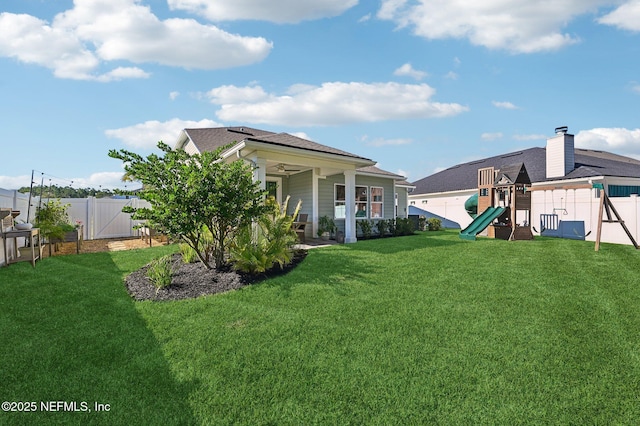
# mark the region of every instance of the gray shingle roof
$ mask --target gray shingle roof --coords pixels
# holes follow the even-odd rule
[[[276,133],[248,127],[223,127],[219,128],[201,128],[183,129],[187,135],[196,146],[200,152],[211,151],[227,145],[245,140],[265,143],[274,145],[301,149],[303,150],[327,154],[332,154],[369,162],[373,162],[371,159],[354,154],[286,133]],[[400,184],[410,186],[411,184],[405,181],[405,177],[378,168],[372,165],[359,168],[359,172],[375,174],[386,177],[395,179]]]
[[[524,163],[530,179],[532,183],[543,182],[553,180],[574,179],[601,176],[627,177],[640,178],[640,161],[630,158],[607,152],[591,150],[575,149],[575,169],[562,178],[546,179],[546,148],[531,148],[524,150],[487,158],[457,165],[414,182],[415,188],[411,195],[473,189],[477,187],[477,169],[491,167],[498,169],[517,163]]]
[[[196,146],[200,152],[213,151],[221,147],[232,143],[241,141],[249,137],[264,137],[275,133],[247,127],[222,127],[220,128],[201,128],[183,129],[187,135]]]
[[[265,142],[271,144],[290,147],[297,148],[309,151],[332,154],[370,161],[373,160],[344,151],[305,139],[286,133],[279,133],[277,134],[273,134],[257,137],[249,137],[247,139],[259,142]]]
[[[211,151],[232,143],[247,140],[266,143],[274,145],[303,149],[304,150],[350,157],[356,159],[371,161],[370,159],[308,140],[285,133],[276,133],[248,127],[223,127],[221,128],[204,128],[184,129],[187,135],[196,146],[200,152]]]
[[[397,180],[401,180],[408,184],[408,182],[404,181],[405,177],[394,173],[383,170],[375,166],[365,166],[367,167],[362,167],[357,169],[358,172],[375,174],[380,175],[381,175],[393,178]]]

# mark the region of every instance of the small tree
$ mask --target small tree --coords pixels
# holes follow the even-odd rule
[[[69,223],[68,210],[69,204],[62,204],[60,200],[56,199],[52,199],[44,203],[39,207],[37,208],[35,218],[35,226],[40,228],[40,232],[50,243],[52,239],[63,239],[66,232],[75,230],[74,226]]]
[[[251,166],[241,161],[227,163],[222,160],[220,154],[225,147],[212,152],[191,155],[182,150],[174,150],[160,141],[157,147],[164,152],[163,156],[152,154],[145,158],[127,150],[109,150],[109,156],[123,161],[126,175],[144,185],[139,193],[140,197],[150,202],[151,208],[126,208],[122,210],[131,213],[133,219],[146,221],[181,239],[195,250],[200,261],[208,268],[212,267],[208,259],[210,251],[214,267],[220,269],[225,263],[225,256],[230,238],[237,229],[259,217],[266,209],[264,202],[265,191],[260,190],[259,182],[253,182]],[[211,244],[203,244],[207,237],[212,238]]]

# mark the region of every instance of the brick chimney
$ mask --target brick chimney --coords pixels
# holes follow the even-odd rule
[[[546,152],[546,178],[554,178],[563,177],[575,168],[574,135],[568,133],[568,128],[564,126],[555,129],[556,136],[547,139]]]

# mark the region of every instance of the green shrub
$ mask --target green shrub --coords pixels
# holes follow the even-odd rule
[[[387,231],[388,227],[387,221],[382,219],[377,221],[375,226],[376,226],[378,233],[378,234],[380,237],[384,237]]]
[[[185,243],[181,243],[180,245],[179,243],[180,252],[182,259],[184,263],[193,263],[198,261],[197,253],[192,247]]]
[[[62,204],[60,200],[53,199],[44,203],[36,209],[35,221],[34,226],[40,229],[40,233],[49,241],[57,239],[63,239],[66,232],[75,230],[75,227],[69,223],[69,219],[67,210],[70,204]]]
[[[324,215],[319,218],[318,223],[318,227],[317,234],[319,238],[326,232],[332,234],[336,231],[336,226],[334,221],[330,216]]]
[[[414,226],[412,221],[408,218],[397,218],[396,220],[395,235],[412,235],[414,232]]]
[[[293,215],[286,214],[289,197],[283,203],[282,208],[272,197],[266,201],[269,211],[259,218],[256,225],[248,224],[238,229],[230,245],[230,259],[233,264],[234,269],[254,274],[264,272],[277,264],[282,268],[293,259],[293,247],[297,241],[297,234],[292,228],[293,222],[300,208],[301,202],[299,201]]]
[[[358,220],[357,223],[360,228],[363,237],[366,238],[370,238],[372,233],[372,227],[373,225],[371,221],[365,220]]]
[[[440,230],[442,226],[442,222],[441,219],[432,217],[428,219],[427,224],[428,222],[428,230],[431,231],[435,231]]]
[[[387,222],[387,226],[388,232],[392,235],[390,236],[395,236],[397,235],[396,224],[396,220],[394,219],[388,219]]]
[[[169,287],[172,281],[172,253],[155,259],[149,263],[149,266],[146,275],[156,288],[156,295],[161,288]]]

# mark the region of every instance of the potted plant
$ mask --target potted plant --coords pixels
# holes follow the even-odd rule
[[[79,242],[81,239],[81,231],[82,227],[80,221],[74,225],[70,223],[67,211],[69,205],[64,205],[58,200],[50,200],[37,209],[35,219],[35,226],[40,228],[40,234],[46,239],[49,244],[49,251],[51,251],[51,243],[54,243],[74,241],[78,243],[78,252],[79,250]]]
[[[318,223],[318,228],[317,235],[323,240],[328,240],[336,230],[336,226],[334,220],[328,216],[324,215],[319,218]]]

